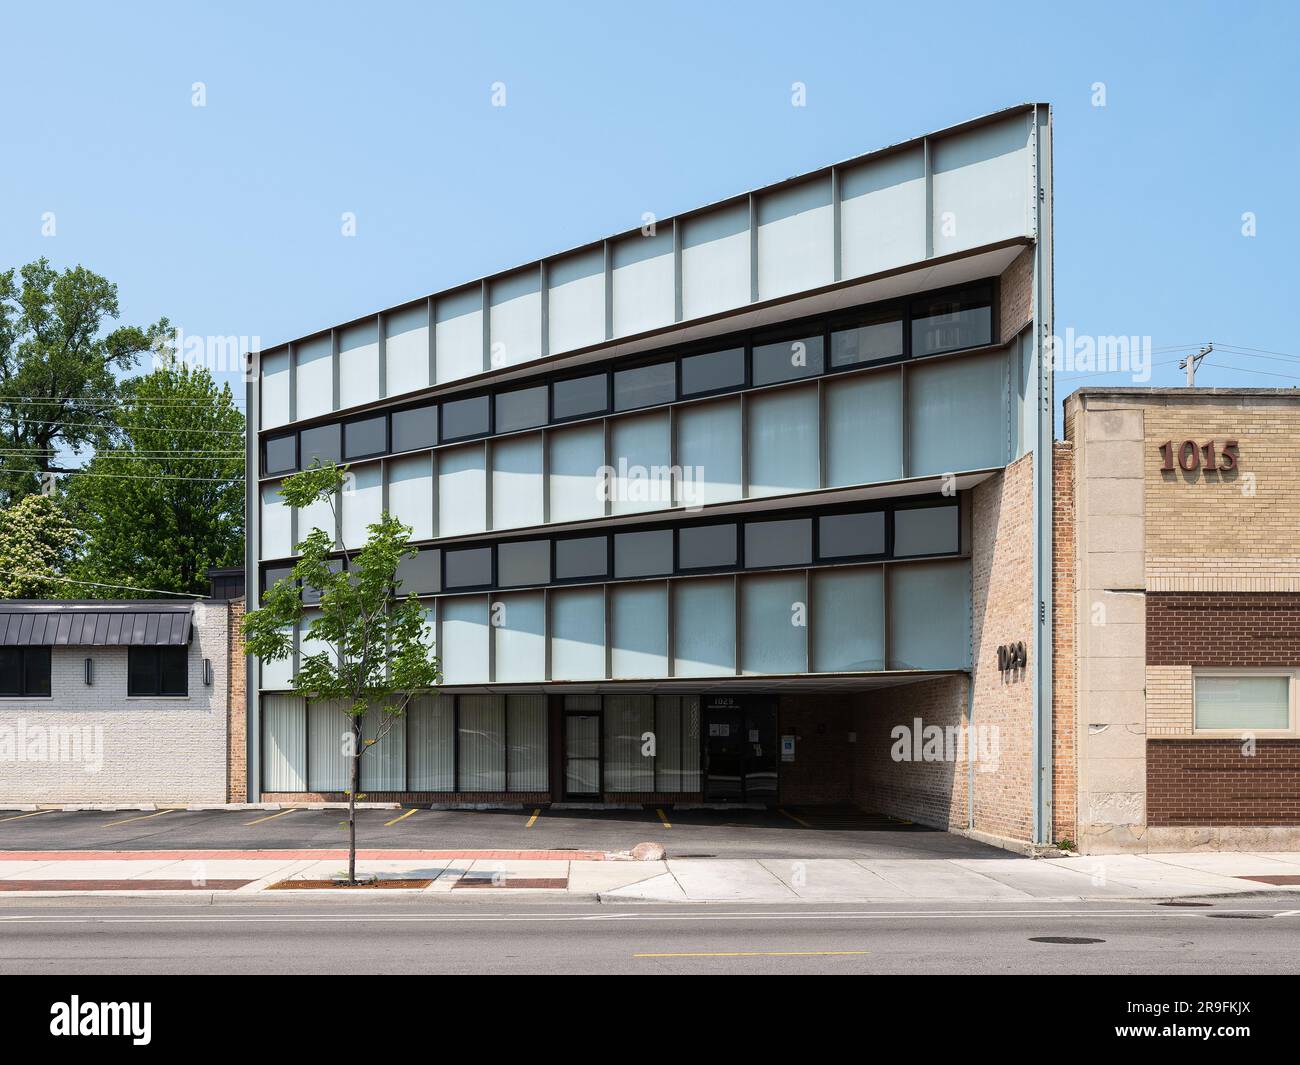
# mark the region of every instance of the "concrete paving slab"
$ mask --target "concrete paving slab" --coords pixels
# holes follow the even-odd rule
[[[670,871],[636,883],[600,893],[601,900],[608,902],[628,901],[657,902],[683,902],[690,901],[682,887]]]
[[[647,861],[643,862],[572,862],[569,869],[569,891],[573,893],[599,893],[612,891],[661,876],[668,871],[665,861]]]
[[[146,878],[159,879],[148,875],[153,871],[174,864],[174,859],[162,860],[128,861],[107,860],[43,862],[24,863],[29,867],[2,876],[5,880],[32,879],[86,880],[90,879],[121,880],[139,878],[141,874]]]
[[[774,860],[768,859],[759,863],[801,898],[823,900],[856,900],[902,898],[908,896],[904,890],[856,861],[849,859],[822,859],[803,861]]]
[[[1150,854],[1146,856],[1154,862],[1182,869],[1214,873],[1225,876],[1274,875],[1283,875],[1300,870],[1287,868],[1288,863],[1282,859],[1270,857],[1254,852],[1190,852],[1179,854]],[[1300,860],[1300,856],[1292,855],[1293,862]]]
[[[1091,877],[1110,883],[1129,885],[1141,889],[1141,893],[1162,896],[1190,892],[1200,894],[1250,890],[1250,885],[1235,877],[1155,860],[1155,856],[1141,855],[1097,855],[1065,860],[1069,869],[1086,873]],[[1268,866],[1280,872],[1282,866]]]
[[[522,860],[512,859],[482,858],[474,860],[469,871],[472,875],[500,875],[510,878],[555,878],[568,876],[571,862],[563,860]]]
[[[669,859],[668,868],[682,888],[688,899],[702,901],[744,900],[755,901],[788,901],[798,898],[795,892],[757,861],[747,860]]]
[[[969,869],[950,859],[913,861],[892,859],[872,860],[863,859],[858,863],[882,878],[898,887],[906,896],[916,898],[975,899],[987,900],[1024,899],[1032,897],[1029,893],[982,874],[978,869],[984,862],[972,862]]]
[[[1157,890],[1154,886],[1122,882],[1103,867],[1080,866],[1068,859],[1049,859],[1041,860],[1015,859],[982,861],[958,859],[955,864],[986,876],[1038,898],[1117,898],[1152,895],[1162,898],[1170,893],[1167,886]]]

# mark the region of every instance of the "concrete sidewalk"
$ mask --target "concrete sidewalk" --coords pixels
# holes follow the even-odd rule
[[[610,902],[875,902],[895,900],[965,900],[969,901],[1167,899],[1266,892],[1300,892],[1300,854],[1233,852],[1032,859],[1013,857],[982,859],[679,859],[631,862],[626,856],[589,851],[361,851],[358,870],[389,880],[428,881],[413,887],[375,889],[384,893],[534,896],[597,899]],[[138,851],[0,852],[0,911],[6,898],[95,894],[232,894],[281,898],[287,889],[270,887],[283,882],[327,880],[346,869],[346,852],[333,850],[160,852]],[[303,889],[337,897],[372,896],[372,890]]]

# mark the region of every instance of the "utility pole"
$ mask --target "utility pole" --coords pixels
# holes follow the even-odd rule
[[[1195,372],[1201,361],[1214,350],[1212,341],[1201,348],[1197,354],[1185,358],[1179,362],[1178,367],[1186,370],[1187,378],[1186,383],[1189,388],[1195,386]]]

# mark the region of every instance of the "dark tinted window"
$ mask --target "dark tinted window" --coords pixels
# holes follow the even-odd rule
[[[184,696],[188,694],[188,647],[130,647],[128,655],[128,696]]]
[[[818,546],[819,556],[824,559],[881,554],[885,553],[885,512],[871,512],[821,516],[819,520],[819,533]]]
[[[275,474],[296,470],[297,456],[297,438],[295,433],[285,436],[270,438],[264,443],[265,450],[262,474]]]
[[[555,579],[562,580],[607,576],[608,563],[607,554],[608,546],[606,536],[559,539],[555,543]]]
[[[776,521],[748,523],[745,527],[745,567],[759,567],[807,563],[812,561],[812,536],[811,519],[803,518]]]
[[[347,423],[344,427],[344,457],[348,459],[385,453],[387,449],[387,419],[383,415]]]
[[[758,345],[753,348],[752,383],[757,386],[822,374],[824,366],[823,340],[821,336],[811,336]]]
[[[23,648],[5,647],[0,649],[0,695],[7,696],[18,696],[22,694],[22,666]]]
[[[486,395],[444,403],[441,409],[442,422],[441,437],[444,441],[485,434],[489,431],[489,400]]]
[[[619,533],[614,534],[614,577],[631,577],[657,575],[671,573],[673,565],[673,539],[671,530],[654,530],[641,532]]]
[[[558,419],[605,411],[608,407],[608,382],[605,374],[599,374],[552,383],[553,416]]]
[[[499,544],[497,549],[498,555],[497,561],[498,569],[497,584],[502,587],[549,583],[550,577],[550,542],[546,540]]]
[[[310,468],[316,460],[322,465],[337,463],[341,460],[341,425],[334,424],[301,431],[301,459],[302,469]]]
[[[310,586],[311,585],[304,584],[301,591],[301,598],[304,603],[311,604],[319,603],[321,598],[320,590]],[[343,561],[340,559],[332,560],[327,563],[329,569],[333,574],[341,573],[343,569]]]
[[[152,695],[157,693],[157,660],[156,649],[131,647],[128,651],[128,695]]]
[[[914,357],[992,343],[992,305],[988,293],[979,289],[936,300],[918,303],[913,306],[912,335],[912,353]]]
[[[682,527],[678,533],[678,565],[680,569],[712,568],[732,566],[737,563],[737,527],[733,524]]]
[[[46,647],[0,647],[0,696],[50,696],[50,649]]]
[[[392,416],[392,451],[399,452],[429,448],[437,443],[437,425],[436,406],[430,406],[395,412]]]
[[[899,357],[903,354],[903,323],[900,317],[889,317],[833,331],[831,335],[831,366],[836,367],[863,364]]]
[[[669,402],[676,398],[675,362],[669,362],[617,371],[614,376],[614,409],[620,411]]]
[[[496,432],[507,432],[544,425],[548,421],[547,398],[547,387],[544,385],[516,391],[497,394],[495,398]]]
[[[492,550],[489,546],[445,551],[446,568],[445,585],[447,589],[489,586],[492,582]]]
[[[436,549],[419,550],[413,557],[403,558],[397,567],[396,576],[399,595],[438,593],[441,589],[440,550]]]
[[[262,590],[264,594],[279,581],[283,579],[289,578],[292,572],[292,567],[268,567],[263,570],[263,577]]]
[[[709,392],[723,388],[743,386],[745,377],[744,348],[738,348],[683,358],[681,363],[682,383],[683,396]]]
[[[166,696],[182,696],[188,694],[188,647],[165,647],[158,649],[159,661],[159,694]]]
[[[896,557],[936,554],[955,553],[959,548],[958,506],[948,506],[897,510],[894,516],[894,553]]]

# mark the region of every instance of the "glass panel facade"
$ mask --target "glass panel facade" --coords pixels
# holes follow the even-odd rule
[[[529,682],[545,680],[545,614],[544,593],[537,591],[494,596],[491,605],[491,617],[495,648],[495,682]]]
[[[433,594],[441,591],[441,552],[437,549],[423,549],[399,562],[396,574],[399,594]]]
[[[291,472],[297,468],[297,438],[295,434],[267,439],[264,446],[264,458],[262,470],[263,475]]]
[[[673,535],[670,529],[614,533],[614,576],[623,578],[671,574],[673,568]]]
[[[663,581],[643,584],[615,584],[609,588],[611,629],[611,675],[616,678],[655,678],[668,676],[668,647],[667,586]]]
[[[437,297],[435,304],[435,346],[437,383],[443,383],[480,373],[486,368],[483,347],[483,302],[481,286],[473,286]]]
[[[549,789],[549,738],[547,696],[542,695],[507,696],[507,790],[525,792],[543,792]]]
[[[326,414],[333,409],[333,375],[332,340],[329,334],[292,345],[296,364],[296,395],[295,418],[304,419]]]
[[[549,593],[550,609],[551,672],[553,680],[586,680],[603,678],[605,674],[605,655],[604,638],[605,618],[604,591],[602,587],[584,588],[554,589]]]
[[[542,426],[548,422],[548,388],[544,385],[501,393],[495,395],[495,432],[502,433]]]
[[[824,369],[823,337],[816,335],[755,345],[752,352],[752,382],[754,387],[819,375]]]
[[[434,534],[433,521],[433,495],[432,456],[425,454],[390,460],[386,463],[388,482],[388,507],[391,514],[412,527],[411,538],[415,540],[431,539]]]
[[[465,684],[482,683],[489,680],[489,604],[486,596],[447,597],[439,601],[441,616],[441,644],[439,652],[444,682],[450,684]]]
[[[890,669],[960,669],[968,667],[970,656],[970,564],[964,561],[919,563],[891,567],[889,597],[891,620]]]
[[[567,538],[555,541],[555,580],[561,580],[603,577],[608,576],[608,539],[604,535],[596,537]]]
[[[655,773],[655,759],[645,753],[655,731],[655,698],[649,695],[606,696],[603,701],[604,749],[604,789],[610,792],[645,793],[654,791]]]
[[[488,547],[470,547],[445,551],[445,584],[448,589],[485,587],[493,584],[492,550]]]
[[[744,201],[695,215],[682,220],[682,309],[685,318],[694,318],[745,305],[750,301],[750,244],[748,203]]]
[[[858,365],[865,365],[902,356],[904,352],[904,329],[902,317],[898,315],[871,316],[860,323],[831,331],[831,365],[836,368]]]
[[[542,524],[544,511],[543,440],[540,432],[493,441],[491,445],[492,465],[492,526],[497,529],[523,527]]]
[[[406,722],[404,716],[395,718],[385,712],[379,707],[372,707],[363,720],[363,741],[378,740],[366,750],[361,759],[361,786],[366,791],[403,791],[406,783]]]
[[[916,365],[910,369],[908,394],[911,477],[1001,466],[1006,460],[1009,435],[1006,384],[1007,356],[1001,352]]]
[[[505,731],[506,717],[505,698],[497,696],[467,695],[458,697],[458,764],[459,790],[463,792],[504,792],[506,783],[505,760]]]
[[[742,670],[746,675],[807,672],[806,639],[808,619],[804,575],[792,574],[749,575],[741,578],[741,650]]]
[[[811,490],[819,488],[819,424],[817,391],[812,386],[774,390],[749,397],[748,424],[749,458],[749,497],[755,497]]]
[[[339,463],[342,459],[342,450],[341,427],[338,423],[304,430],[300,433],[301,466],[304,470],[316,464],[326,465]]]
[[[865,556],[882,555],[886,552],[886,513],[881,511],[827,515],[818,518],[818,556],[823,559],[846,558]]]
[[[394,412],[391,418],[393,452],[399,452],[431,448],[437,443],[437,407],[432,405]]]
[[[551,545],[548,540],[502,543],[497,550],[497,584],[501,587],[548,584],[550,580]]]
[[[408,708],[407,737],[409,752],[409,768],[408,789],[414,791],[435,791],[450,792],[455,790],[454,732],[455,726],[454,697],[422,695],[413,697]]]
[[[552,417],[559,419],[604,412],[608,409],[608,379],[606,374],[602,373],[552,383]]]
[[[345,745],[351,741],[350,718],[344,711],[346,703],[340,700],[310,701],[307,705],[307,741],[306,784],[307,790],[319,792],[341,792],[350,787],[351,760],[345,755]]]
[[[811,667],[814,672],[857,672],[883,669],[884,582],[882,569],[877,568],[820,570],[811,574],[811,618],[810,649]]]
[[[490,408],[488,396],[478,396],[470,398],[445,402],[441,408],[441,439],[447,441],[486,434],[490,428]]]
[[[673,672],[676,677],[735,675],[735,586],[732,577],[695,579],[672,582],[672,604],[674,633]]]
[[[603,428],[599,423],[552,431],[548,434],[549,462],[548,483],[550,518],[552,522],[575,521],[604,515],[604,494],[601,487],[600,470],[605,465]]]
[[[387,430],[387,418],[382,416],[371,418],[361,419],[344,424],[344,458],[349,460],[381,454],[388,451]]]
[[[825,410],[827,421],[827,487],[866,484],[902,478],[902,436],[901,379],[896,373],[879,373],[862,376],[841,377],[827,382],[824,391]]]
[[[382,467],[378,462],[366,465],[350,466],[340,495],[342,535],[343,545],[354,549],[363,546],[368,536],[368,526],[379,521],[382,513]]]
[[[681,468],[681,482],[677,497],[678,504],[694,507],[741,498],[742,441],[740,399],[729,399],[683,407],[676,414],[678,463]]]
[[[956,294],[933,300],[913,308],[912,329],[912,356],[916,357],[993,343],[992,302],[988,293],[976,290]]]
[[[805,564],[812,561],[812,518],[802,518],[764,522],[750,522],[745,525],[745,565],[749,568]]]
[[[743,348],[733,348],[725,350],[686,357],[681,360],[681,392],[683,396],[702,394],[723,389],[743,387],[745,380],[745,352]]]
[[[670,402],[676,398],[676,364],[671,361],[652,365],[616,371],[614,375],[614,410],[623,411]]]
[[[682,527],[678,533],[678,569],[716,568],[736,565],[738,561],[737,536],[737,526],[732,523],[712,525]]]
[[[486,481],[483,444],[474,444],[465,447],[441,450],[437,454],[439,490],[438,517],[438,536],[450,536],[483,531],[486,526]]]
[[[427,303],[383,314],[385,338],[386,392],[387,396],[395,396],[427,387],[430,383],[429,378],[429,324]]]
[[[672,506],[673,489],[670,465],[669,419],[666,411],[618,418],[612,421],[610,433],[613,474],[611,481],[611,508],[613,513],[638,512]]]
[[[373,320],[339,330],[339,395],[343,397],[342,406],[350,406],[372,402],[379,398],[379,354],[377,322]]]
[[[894,556],[901,557],[956,553],[959,549],[959,507],[955,504],[944,507],[910,508],[896,510],[894,517]]]
[[[1194,727],[1199,730],[1233,730],[1250,731],[1285,730],[1290,727],[1290,699],[1291,679],[1290,675],[1219,675],[1198,675],[1194,677]]]

